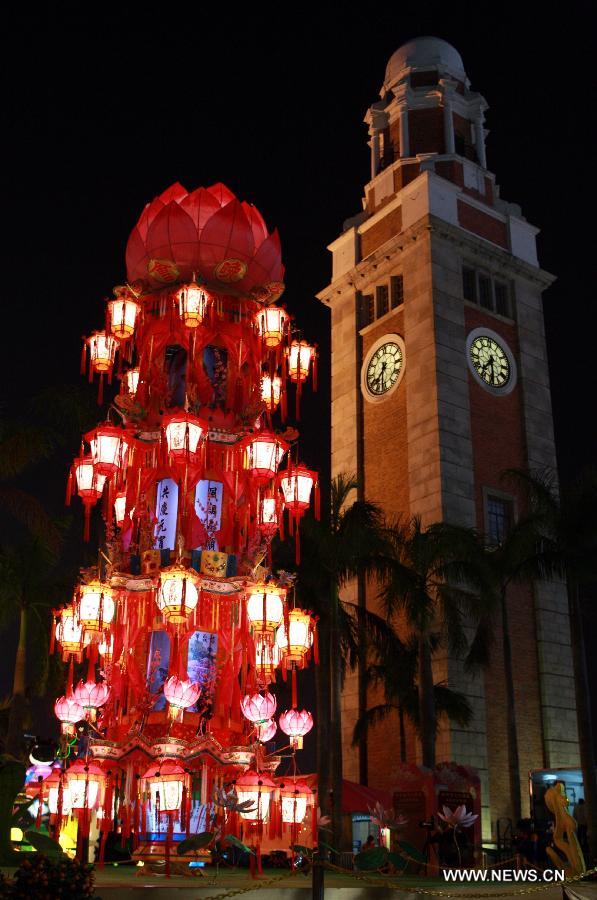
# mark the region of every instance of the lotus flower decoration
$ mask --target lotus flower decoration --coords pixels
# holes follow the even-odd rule
[[[164,683],[164,694],[169,704],[178,709],[186,709],[194,705],[197,701],[200,695],[201,689],[198,683],[194,683],[189,680],[181,680],[176,676],[172,676]]]
[[[313,718],[311,713],[306,710],[301,710],[291,709],[283,712],[279,718],[279,724],[282,731],[290,737],[302,737],[308,733],[313,727]]]
[[[105,704],[110,694],[110,687],[104,682],[97,682],[89,680],[85,682],[81,680],[78,684],[73,693],[74,699],[79,702],[84,709],[97,709]]]
[[[240,700],[242,713],[247,719],[255,724],[263,724],[273,717],[276,710],[277,700],[270,692],[265,692],[264,694],[258,693],[247,695]]]
[[[129,238],[126,253],[126,263],[129,282],[141,282],[151,289],[182,282],[190,282],[194,276],[200,277],[215,290],[225,290],[226,286],[233,285],[236,292],[249,293],[262,302],[272,302],[282,294],[284,269],[281,260],[281,249],[277,230],[270,234],[260,213],[253,205],[239,201],[227,187],[220,183],[189,193],[180,183],[175,183],[146,206]]]
[[[368,807],[371,818],[371,822],[381,828],[387,828],[391,830],[395,830],[407,824],[408,820],[401,814],[395,814],[393,810],[388,810],[384,809],[380,802],[377,802],[373,808]]]
[[[85,718],[85,710],[79,701],[74,696],[63,696],[56,700],[54,705],[55,715],[61,723],[75,724]]]
[[[276,722],[272,719],[267,720],[267,721],[256,726],[256,729],[258,740],[265,743],[273,739],[277,731],[277,727]]]
[[[444,805],[443,812],[438,812],[438,817],[449,826],[455,829],[460,828],[466,828],[472,826],[477,819],[479,815],[467,812],[465,805],[460,805],[454,811]]]

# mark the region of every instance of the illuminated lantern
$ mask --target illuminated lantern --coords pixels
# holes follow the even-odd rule
[[[183,789],[190,786],[190,780],[188,775],[180,765],[173,760],[166,759],[160,763],[153,764],[145,773],[143,777],[144,785],[150,796],[150,800],[160,813],[173,813],[181,809],[183,796]]]
[[[102,656],[104,663],[108,664],[112,661],[114,648],[114,635],[110,635],[109,637],[104,637],[103,641],[98,646],[98,653]]]
[[[275,713],[277,704],[276,698],[268,691],[263,694],[259,693],[248,695],[241,699],[241,709],[245,717],[254,724],[263,724],[273,717]]]
[[[106,777],[101,768],[96,764],[79,759],[66,772],[66,783],[70,794],[71,806],[74,811],[94,809],[100,797],[100,791],[105,787]]]
[[[281,811],[282,819],[283,823],[295,825],[302,823],[305,818],[307,810],[307,806],[313,802],[313,790],[304,782],[299,781],[280,785]]]
[[[84,646],[90,641],[90,635],[85,636],[83,628],[72,607],[67,607],[60,612],[60,618],[56,625],[55,636],[62,649],[64,661],[68,659],[69,654],[73,654],[80,660]]]
[[[278,507],[277,500],[272,497],[263,497],[259,502],[257,517],[257,524],[260,531],[265,537],[272,537],[279,528],[278,515]]]
[[[272,719],[271,719],[256,726],[256,732],[259,741],[266,743],[273,739],[277,731],[277,727],[276,722]]]
[[[201,692],[200,685],[189,680],[181,680],[176,676],[172,676],[164,683],[164,694],[170,706],[170,717],[175,721],[180,721],[182,718],[182,712],[196,703]]]
[[[199,596],[198,591],[199,580],[197,574],[192,570],[177,565],[163,569],[160,573],[160,586],[157,593],[156,602],[162,614],[167,621],[173,624],[182,624],[186,622],[188,617],[197,606]]]
[[[90,680],[84,682],[81,680],[73,691],[73,696],[88,713],[90,718],[93,720],[96,710],[102,706],[107,702],[110,692],[109,686],[104,682],[97,682]]]
[[[290,346],[286,351],[288,368],[288,375],[291,381],[295,382],[304,382],[308,378],[311,362],[315,359],[316,353],[315,347],[301,341],[293,341]]]
[[[164,416],[163,421],[169,454],[177,461],[195,462],[199,461],[200,441],[208,433],[208,424],[192,414],[180,411]]]
[[[260,635],[255,635],[255,664],[257,679],[261,685],[266,685],[276,680],[276,671],[280,663],[281,656],[279,646],[275,642],[271,643]]]
[[[44,779],[44,785],[47,791],[47,800],[49,811],[51,815],[56,815],[58,811],[58,803],[60,787],[60,783],[62,776],[61,771],[55,768],[49,776]],[[61,815],[68,816],[72,810],[72,799],[70,790],[66,782],[66,778],[63,779],[62,794]]]
[[[116,525],[120,528],[124,521],[126,509],[126,491],[124,490],[117,494],[114,500],[114,510]]]
[[[86,340],[89,347],[91,369],[99,373],[105,373],[111,371],[114,364],[115,355],[119,345],[119,341],[112,335],[101,332],[95,332]]]
[[[123,432],[121,428],[106,423],[85,435],[85,440],[89,442],[91,450],[91,457],[96,470],[101,475],[110,476],[123,466],[124,457],[128,445],[123,439]]]
[[[185,326],[189,328],[195,328],[204,320],[206,313],[209,294],[195,282],[191,282],[182,286],[178,291],[176,295],[179,307],[179,314]]]
[[[256,322],[258,333],[261,336],[266,347],[273,348],[279,346],[283,339],[288,318],[286,310],[272,306],[265,308],[256,315]]]
[[[311,616],[302,610],[295,608],[288,613],[288,630],[285,623],[279,627],[276,636],[276,642],[280,648],[282,660],[286,663],[287,667],[291,667],[293,663],[301,668],[313,643],[313,633],[314,623]]]
[[[79,620],[85,631],[91,634],[99,634],[113,621],[115,613],[115,605],[112,588],[96,579],[86,584],[82,584],[79,589],[80,594],[78,603],[79,613]]]
[[[313,486],[317,481],[317,473],[307,469],[304,465],[300,464],[290,467],[284,472],[280,473],[279,481],[284,501],[284,506],[295,518],[299,518],[310,505],[310,499]]]
[[[274,412],[280,402],[282,381],[278,375],[271,376],[267,374],[263,374],[261,382],[261,396],[266,408],[270,412]]]
[[[285,588],[279,587],[272,583],[259,582],[247,589],[247,618],[254,633],[273,633],[283,620],[285,596],[287,592]]]
[[[259,773],[252,771],[247,771],[236,780],[235,787],[239,803],[250,801],[251,805],[246,812],[240,811],[240,816],[247,821],[262,822],[266,821],[269,810],[271,795],[276,786],[273,780],[265,773]]]
[[[110,326],[110,330],[113,335],[121,340],[126,340],[130,338],[134,332],[136,322],[140,307],[136,300],[129,294],[123,293],[114,300],[108,301],[108,306]]]
[[[85,719],[85,711],[79,701],[73,696],[62,696],[55,702],[54,707],[55,715],[61,723],[61,732],[62,734],[71,736],[75,734],[75,727],[76,723]]]
[[[288,444],[271,432],[262,431],[244,438],[240,445],[244,452],[244,468],[249,471],[257,484],[263,484],[275,477],[282,458],[289,448]]]
[[[92,457],[90,456],[78,458],[73,464],[77,487],[77,492],[86,507],[95,504],[102,494],[106,479],[106,475],[101,474],[96,469]]]
[[[139,368],[130,368],[125,374],[124,378],[126,385],[127,391],[132,397],[136,394],[139,382],[140,374]]]
[[[303,745],[303,738],[313,727],[313,718],[311,713],[305,710],[290,709],[283,712],[279,718],[279,726],[284,733],[289,736],[291,745],[296,749],[302,749]]]

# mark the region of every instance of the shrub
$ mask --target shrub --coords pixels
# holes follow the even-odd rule
[[[40,853],[30,853],[23,861],[15,873],[10,887],[4,895],[11,900],[91,900],[94,894],[94,881],[91,866],[63,857],[51,859]]]

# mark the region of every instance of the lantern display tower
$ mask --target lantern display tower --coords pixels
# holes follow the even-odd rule
[[[105,524],[98,569],[83,572],[71,603],[55,613],[54,639],[69,667],[65,693],[55,704],[62,727],[63,772],[50,775],[56,796],[54,821],[75,814],[83,839],[93,825],[101,832],[100,859],[108,831],[117,830],[138,849],[159,853],[181,836],[212,829],[220,822],[250,844],[268,840],[286,847],[298,828],[311,829],[308,807],[313,805],[313,792],[295,776],[276,777],[281,757],[265,745],[277,734],[275,684],[277,674],[292,681],[292,709],[277,712],[292,755],[313,723],[309,712],[297,708],[296,672],[316,656],[315,619],[292,604],[292,585],[272,578],[270,544],[286,528],[300,554],[299,519],[310,504],[317,508],[317,476],[298,459],[298,432],[285,423],[289,387],[299,402],[302,385],[314,372],[316,353],[293,327],[291,316],[277,303],[284,288],[280,244],[255,207],[239,200],[222,184],[189,193],[177,183],[145,208],[129,239],[126,255],[127,281],[106,304],[106,324],[84,341],[82,368],[100,380],[99,402],[103,402],[104,381],[119,380],[120,390],[110,404],[105,420],[86,435],[69,474],[68,497],[78,494],[85,510],[85,538],[89,537],[92,508],[100,506]],[[74,663],[81,667],[81,678],[73,685]]]

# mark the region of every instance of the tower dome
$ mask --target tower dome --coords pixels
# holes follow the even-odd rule
[[[460,81],[466,82],[466,75],[462,58],[456,49],[445,40],[431,36],[421,36],[405,43],[390,57],[386,69],[383,88],[388,89],[403,79],[410,72],[414,70],[422,70],[437,69],[440,74],[448,74]]]

